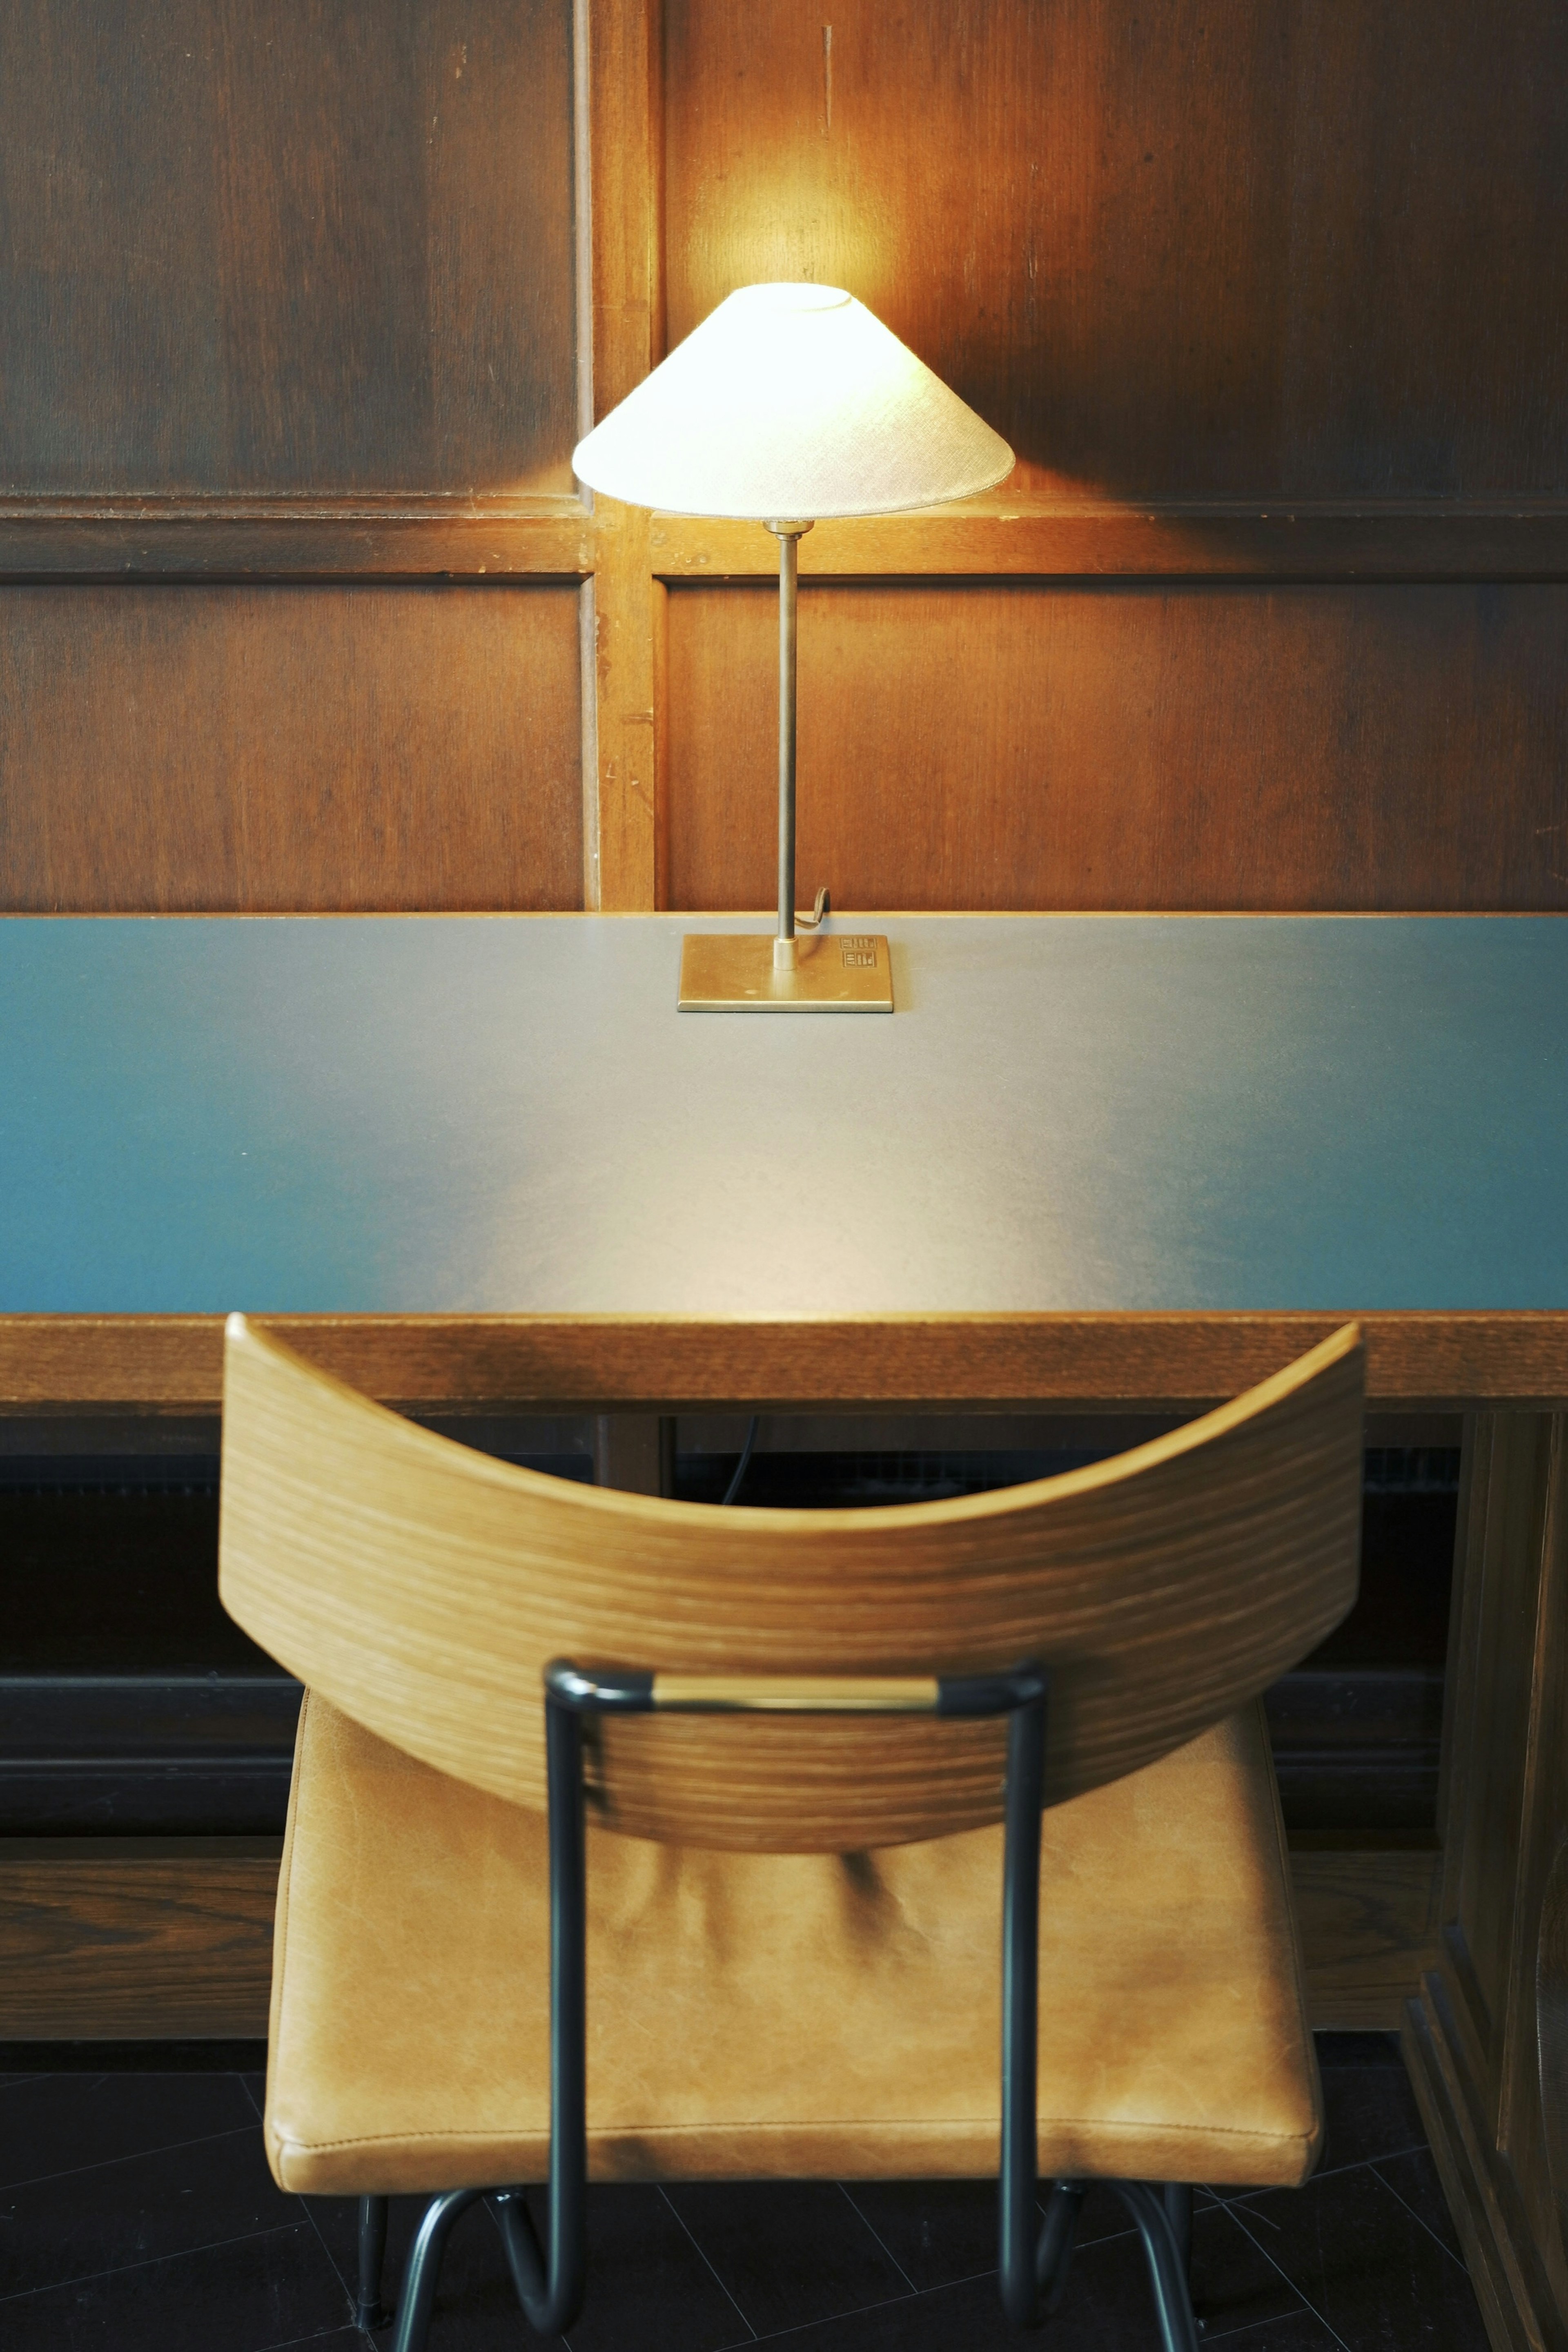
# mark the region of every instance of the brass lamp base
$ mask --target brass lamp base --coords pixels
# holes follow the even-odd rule
[[[794,965],[781,968],[775,961],[775,940],[768,935],[693,934],[684,938],[678,1004],[680,1011],[892,1013],[894,1008],[889,943],[883,935],[834,934],[798,938]]]

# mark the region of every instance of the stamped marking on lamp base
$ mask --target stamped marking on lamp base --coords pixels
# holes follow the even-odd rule
[[[776,965],[772,935],[692,934],[683,940],[678,1007],[681,1011],[894,1012],[890,950],[885,936],[856,934],[800,937],[794,968],[781,969]]]

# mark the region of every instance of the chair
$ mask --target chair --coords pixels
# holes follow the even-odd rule
[[[480,1456],[360,1397],[236,1316],[226,1339],[220,1588],[229,1612],[306,1685],[277,1916],[265,2134],[280,2187],[361,2199],[361,2324],[373,2318],[390,2193],[429,2194],[398,2304],[396,2352],[423,2345],[445,2235],[465,2207],[488,2195],[524,2309],[544,2333],[568,2326],[584,2292],[584,2179],[999,2176],[999,2289],[1009,2317],[1032,2326],[1059,2300],[1085,2182],[1113,2180],[1141,2232],[1166,2352],[1197,2346],[1186,2273],[1193,2181],[1295,2186],[1312,2170],[1322,2126],[1276,1792],[1257,1696],[1336,1623],[1356,1593],[1363,1394],[1361,1339],[1352,1325],[1241,1398],[1113,1461],[994,1494],[896,1507],[807,1512],[700,1507],[577,1486]],[[549,2184],[542,2244],[518,2184]]]

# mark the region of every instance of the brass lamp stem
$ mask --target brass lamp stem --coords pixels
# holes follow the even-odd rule
[[[775,968],[792,969],[796,964],[795,899],[797,699],[797,603],[799,540],[813,527],[810,521],[769,520],[766,526],[779,541],[779,877],[778,927],[773,957]]]

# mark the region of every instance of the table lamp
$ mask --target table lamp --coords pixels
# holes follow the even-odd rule
[[[574,472],[588,487],[625,502],[691,516],[757,520],[779,540],[779,886],[777,936],[690,935],[682,942],[681,1010],[893,1011],[888,940],[862,935],[797,939],[798,930],[816,933],[830,903],[823,890],[811,915],[795,912],[796,625],[798,542],[818,519],[892,513],[973,495],[1004,479],[1015,462],[1009,446],[863,306],[845,291],[805,283],[745,287],[728,296],[574,451]]]

